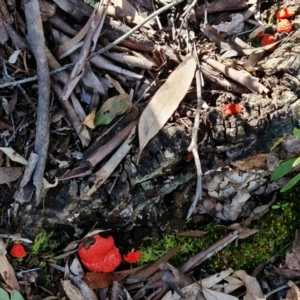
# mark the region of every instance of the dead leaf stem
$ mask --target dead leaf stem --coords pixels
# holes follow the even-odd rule
[[[38,78],[38,100],[37,119],[35,143],[35,152],[40,156],[34,173],[33,179],[36,190],[36,204],[39,204],[41,196],[41,192],[43,187],[43,179],[47,156],[48,152],[49,138],[50,114],[50,79],[46,53],[45,41],[42,22],[40,13],[40,9],[38,0],[32,0],[27,2],[24,7],[28,33],[27,39],[36,61]]]

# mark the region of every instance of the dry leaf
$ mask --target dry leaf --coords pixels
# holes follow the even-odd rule
[[[80,291],[73,285],[72,285],[70,280],[61,280],[61,283],[64,290],[69,299],[76,300],[84,300],[84,298]]]
[[[25,165],[27,165],[27,160],[25,159],[12,148],[10,147],[0,147],[0,151],[4,152],[11,160],[19,163]],[[43,179],[43,185],[44,189],[48,189],[57,186],[58,182],[57,178],[55,178],[55,182],[52,184],[50,184],[44,177]]]
[[[192,56],[188,56],[175,70],[168,78],[164,84],[158,90],[142,114],[139,123],[139,145],[140,147],[138,157],[139,162],[140,155],[146,145],[158,132],[164,125],[171,116],[178,106],[180,102],[186,94],[193,79],[197,63],[196,59]]]
[[[95,127],[94,123],[95,115],[95,111],[92,112],[87,116],[82,124],[92,129],[96,128]]]
[[[0,239],[0,274],[2,277],[4,281],[11,289],[15,290],[20,291],[20,287],[14,271],[8,260],[6,256],[7,252],[5,246],[5,245],[2,239]]]
[[[18,167],[0,167],[0,184],[2,184],[12,182],[16,180],[22,175],[23,169],[24,168]]]
[[[223,300],[238,300],[238,298],[234,296],[229,295],[224,293],[219,292],[209,289],[205,289],[207,288],[203,289],[203,293],[206,300],[216,300],[214,299]]]
[[[247,294],[245,295],[243,299],[246,300],[260,300],[265,299],[262,291],[258,282],[256,278],[249,275],[243,270],[239,270],[234,273],[233,276],[239,278],[243,281],[245,285],[247,290]]]

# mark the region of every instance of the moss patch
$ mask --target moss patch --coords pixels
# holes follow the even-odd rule
[[[237,245],[233,243],[221,251],[217,253],[203,265],[209,268],[215,268],[219,270],[230,267],[237,269],[243,269],[251,273],[257,266],[266,261],[275,254],[280,254],[284,256],[287,250],[291,249],[294,238],[295,230],[300,227],[300,203],[297,196],[300,192],[300,186],[291,192],[281,196],[280,200],[270,208],[268,213],[250,227],[261,230],[254,235],[244,240],[239,240]],[[200,238],[180,237],[175,234],[167,234],[158,242],[143,249],[142,257],[139,263],[142,264],[155,261],[168,251],[177,246],[181,245],[183,249],[174,256],[170,262],[176,266],[179,266],[185,262],[194,255],[203,250],[231,231],[226,228],[210,225],[203,229],[209,231],[206,235]],[[149,238],[144,240],[147,245]]]

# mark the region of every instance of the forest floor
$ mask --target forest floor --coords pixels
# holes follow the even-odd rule
[[[1,46],[0,119],[0,299],[90,299],[249,299],[300,299],[299,283],[300,271],[300,213],[298,175],[300,96],[300,2],[295,0],[237,1],[104,0],[99,3],[77,0],[0,0],[0,40]]]

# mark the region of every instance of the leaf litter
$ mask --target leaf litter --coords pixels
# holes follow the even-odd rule
[[[107,194],[111,194],[118,179],[124,177],[122,162],[129,157],[136,169],[138,162],[147,160],[152,144],[168,122],[175,121],[189,94],[197,94],[197,111],[199,115],[209,108],[202,95],[204,80],[200,70],[213,82],[227,87],[229,91],[247,89],[257,94],[268,95],[274,86],[249,72],[265,52],[285,41],[285,35],[271,45],[255,48],[236,38],[247,26],[246,22],[252,15],[260,13],[258,3],[248,6],[237,0],[236,7],[242,12],[233,14],[225,20],[220,13],[221,22],[212,26],[205,22],[200,31],[213,43],[200,50],[188,37],[184,37],[182,26],[200,19],[207,8],[209,15],[221,8],[213,1],[202,5],[188,4],[182,16],[181,25],[175,31],[175,19],[169,18],[170,28],[163,28],[158,17],[173,6],[176,10],[184,0],[178,0],[173,3],[156,2],[157,8],[150,16],[141,10],[138,1],[103,1],[92,8],[79,1],[71,4],[63,0],[55,0],[56,6],[45,1],[30,0],[24,3],[25,19],[17,11],[17,17],[10,14],[14,5],[8,1],[0,0],[0,29],[2,73],[1,96],[5,118],[1,125],[1,149],[0,182],[15,192],[11,213],[15,224],[19,209],[26,205],[39,206],[48,189],[56,187],[59,181],[91,175],[88,185],[80,187],[80,197],[74,192],[69,191],[74,197],[73,210],[79,201],[90,201],[92,196],[111,178],[116,178]],[[261,230],[248,228],[252,220],[267,212],[273,202],[255,207],[252,215],[243,222],[231,224],[228,228],[235,230],[188,260],[180,267],[175,267],[168,262],[181,248],[176,247],[151,264],[124,271],[94,274],[86,273],[78,259],[72,260],[76,249],[56,257],[71,259],[62,267],[52,262],[53,254],[43,253],[37,260],[48,256],[52,268],[65,273],[64,279],[58,279],[55,284],[62,290],[53,292],[43,288],[52,297],[67,297],[71,299],[100,299],[94,290],[111,287],[101,291],[112,299],[142,299],[179,299],[183,297],[190,299],[242,299],[233,292],[243,287],[245,292],[243,299],[266,299],[271,293],[264,295],[256,278],[249,275],[243,270],[228,269],[193,283],[190,275],[206,260],[234,241],[247,238]],[[19,283],[15,273],[19,262],[8,259],[6,248],[10,240],[17,238],[6,233],[1,240],[1,259],[0,266],[3,283],[0,291],[1,299],[24,299],[19,292],[25,292],[26,287],[38,277],[35,269],[28,269],[29,278],[24,276],[25,272],[17,272],[22,278]],[[297,236],[292,252],[286,255],[286,268],[274,268],[275,272],[294,281],[299,277]],[[225,216],[226,221],[235,220],[251,194],[239,190],[235,202],[228,204],[234,212]],[[282,163],[273,175],[274,180],[280,179],[299,163],[297,158]],[[299,288],[292,282],[288,282],[289,289],[286,298],[299,299]],[[144,35],[157,40],[158,27],[161,35],[160,48],[153,49],[156,43],[141,42]],[[195,230],[178,233],[178,236],[199,237],[208,232]],[[225,59],[237,56],[249,56],[247,61],[236,64]],[[244,117],[250,107],[231,103],[240,108],[238,113]],[[200,157],[194,146],[192,150],[195,163],[201,166]],[[219,74],[218,80],[204,71],[207,66]],[[236,36],[234,42],[221,36],[220,31]],[[168,30],[172,31],[171,46],[165,43]],[[238,182],[242,175],[227,174],[229,179]],[[256,16],[249,22],[258,26],[263,22]],[[198,170],[197,188],[201,187],[202,172]],[[37,119],[36,127],[28,118],[32,112]],[[54,170],[49,167],[50,159],[60,166]],[[32,131],[22,141],[22,136],[26,127]],[[135,142],[136,126],[138,126],[139,148]],[[37,72],[33,71],[32,58],[29,52],[34,56]],[[120,95],[114,96],[110,89],[113,85]],[[153,8],[150,2],[144,4],[149,13]],[[224,118],[237,117],[232,112],[224,114]],[[129,24],[129,29],[118,32],[122,25]],[[104,30],[107,20],[106,15],[112,18],[108,27]],[[216,50],[216,46],[226,51],[221,55]],[[140,30],[136,39],[125,39],[135,34]],[[124,219],[130,209],[123,207]],[[43,30],[51,30],[50,40]],[[223,3],[221,10],[232,10]],[[66,21],[75,21],[76,26],[70,26]],[[7,229],[11,230],[10,221],[7,216]],[[80,211],[74,211],[74,219],[80,215]],[[12,87],[13,97],[9,93],[7,87]],[[52,26],[43,28],[42,21]],[[199,124],[194,127],[194,132],[199,131]],[[134,249],[128,249],[124,253],[133,253]],[[83,147],[89,147],[88,151],[83,154]],[[193,207],[192,213],[203,206]],[[29,243],[27,239],[20,236],[20,240]],[[234,161],[236,167],[242,161]],[[29,36],[23,34],[27,28]],[[37,78],[38,85],[32,84]],[[184,118],[179,121],[186,125]],[[101,125],[99,132],[94,129]],[[64,61],[72,61],[68,66]],[[29,266],[33,261],[25,261]],[[36,77],[27,78],[36,73]],[[18,167],[22,163],[26,168]],[[70,13],[75,20],[69,18]],[[49,135],[53,144],[49,143]]]

